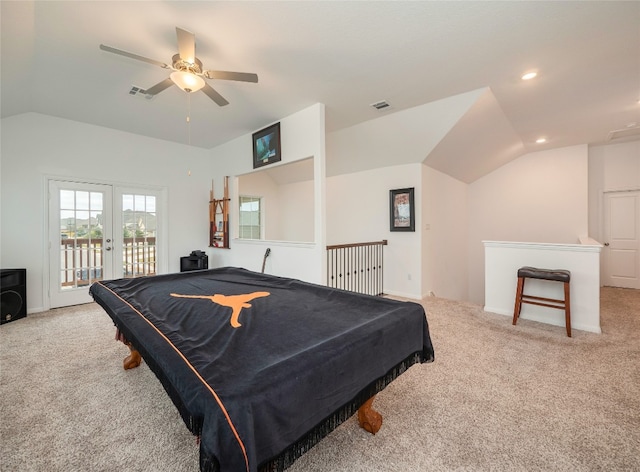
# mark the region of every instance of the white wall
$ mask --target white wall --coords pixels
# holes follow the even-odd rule
[[[577,243],[580,236],[588,235],[588,157],[586,144],[527,154],[517,159],[469,185],[468,194],[468,205],[469,301],[480,304],[484,304],[484,271],[483,240],[560,243]]]
[[[572,328],[593,332],[600,333],[600,257],[601,246],[597,244],[547,244],[485,241],[486,276],[485,281],[485,310],[513,317],[515,296],[517,285],[517,272],[520,267],[528,266],[548,268],[560,268],[571,271],[570,290],[570,323]],[[565,326],[565,311],[536,305],[522,304],[520,318],[533,320],[558,326]],[[524,294],[559,300],[564,300],[564,284],[532,279],[526,279]]]
[[[48,255],[45,248],[46,226],[45,176],[53,175],[93,182],[164,187],[168,193],[167,215],[171,223],[168,229],[168,267],[158,269],[163,272],[177,272],[179,268],[179,257],[195,249],[204,249],[208,243],[208,193],[210,175],[205,171],[209,157],[205,150],[34,113],[29,113],[2,119],[1,168],[1,227],[0,266],[7,268],[24,266],[27,270],[27,308],[29,312],[40,311],[48,306],[43,290],[43,284],[48,267]]]
[[[601,151],[605,160],[604,173],[604,191],[621,190],[634,190],[640,188],[640,141],[635,141],[626,143],[614,144],[606,146],[591,148],[590,153],[596,154]]]
[[[331,177],[327,179],[327,244],[342,244],[373,241],[388,240],[388,244],[384,249],[384,293],[418,299],[422,298],[422,267],[421,263],[422,255],[420,226],[422,220],[421,209],[421,164],[408,164],[399,166],[388,167]],[[415,187],[416,217],[416,232],[390,232],[389,191],[393,189]]]
[[[313,181],[302,181],[286,184],[281,184],[278,188],[278,206],[280,218],[279,217],[278,233],[274,239],[287,241],[310,242],[314,242],[314,235],[315,231],[313,213],[314,204],[313,197]]]
[[[422,164],[407,164],[331,177],[327,179],[327,240],[329,244],[340,244],[388,239],[388,245],[384,249],[384,291],[389,294],[420,299],[432,292],[437,296],[457,300],[466,300],[468,291],[467,266],[467,184]],[[416,217],[416,232],[389,232],[389,189],[415,187]]]
[[[278,186],[266,172],[253,172],[237,178],[238,196],[260,197],[262,204],[261,212],[263,219],[263,238],[270,240],[280,239],[278,236],[278,230],[280,218],[280,209],[278,203]],[[230,236],[237,239],[237,224],[230,224]],[[232,219],[237,222],[236,218]]]
[[[235,232],[231,231],[230,249],[221,249],[213,248],[208,251],[210,267],[223,266],[232,266],[245,267],[252,270],[260,270],[266,248],[271,248],[271,254],[267,260],[265,272],[281,276],[290,277],[317,283],[325,283],[326,274],[325,257],[326,236],[325,187],[325,110],[323,104],[316,104],[280,120],[282,156],[281,163],[269,164],[270,168],[303,159],[313,157],[314,172],[313,195],[313,215],[313,236],[310,242],[301,243],[277,241],[245,241],[233,238]],[[210,150],[210,173],[215,177],[216,198],[220,198],[223,187],[223,176],[230,176],[230,226],[237,224],[238,206],[238,193],[236,176],[255,172],[252,168],[252,133],[248,133],[236,139]]]
[[[232,239],[230,250],[209,248],[210,266],[233,265],[260,271],[265,248],[272,248],[265,272],[321,283],[325,281],[325,244],[387,239],[385,292],[418,299],[432,291],[440,297],[484,303],[484,269],[482,240],[503,240],[572,243],[587,232],[587,218],[593,235],[594,221],[599,221],[596,209],[602,190],[640,186],[640,141],[591,148],[587,159],[587,145],[527,154],[469,185],[420,164],[406,164],[335,176],[325,181],[325,152],[324,105],[317,104],[281,120],[282,144],[282,164],[314,156],[313,242],[289,243],[271,241],[245,242]],[[179,257],[195,249],[206,249],[208,242],[208,202],[212,176],[218,199],[222,194],[224,176],[231,176],[231,226],[237,219],[237,194],[234,176],[253,172],[251,132],[212,150],[206,150],[31,113],[2,119],[0,266],[28,268],[28,310],[34,312],[46,306],[41,284],[46,269],[44,175],[56,175],[99,182],[166,187],[168,191],[170,225],[168,238],[170,247],[168,271],[179,271]],[[416,187],[416,233],[393,233],[389,231],[389,189],[407,187]],[[335,157],[346,160],[350,154],[371,151],[358,145],[362,133],[355,127],[326,137]],[[419,155],[419,140],[396,143],[397,155]]]
[[[422,162],[486,90],[479,89],[396,112],[383,112],[373,119],[350,127],[332,132],[327,137],[327,175],[332,176],[358,172],[364,169],[372,169]]]
[[[432,293],[438,297],[456,300],[466,300],[468,295],[468,259],[467,184],[427,166],[422,166],[422,205],[423,223],[421,227],[423,252],[422,259],[422,296]]]
[[[431,290],[463,299],[466,295],[466,265],[463,261],[466,247],[464,218],[450,220],[447,210],[462,211],[460,204],[464,199],[464,185],[436,171],[427,172],[421,163],[485,90],[480,89],[394,113],[382,114],[377,118],[327,135],[327,174],[331,176],[327,181],[327,237],[330,244],[348,243],[388,239],[389,245],[385,248],[384,291],[390,294],[419,299]],[[416,217],[416,232],[389,232],[389,189],[415,187]],[[440,184],[453,192],[453,197],[442,206],[433,205],[428,214],[435,229],[428,235],[424,234],[423,216],[427,202],[436,202],[443,197],[437,193]],[[452,231],[456,247],[447,246],[445,252],[433,245],[445,242],[448,229]],[[354,168],[362,168],[363,162],[370,166],[370,170],[354,172]],[[448,258],[442,254],[451,255],[452,265],[441,262]],[[428,260],[424,260],[424,250],[430,251]],[[436,184],[432,191],[423,183]],[[458,247],[458,241],[463,241],[463,250]],[[455,284],[459,278],[463,280],[461,284]],[[422,193],[426,187],[428,197]]]
[[[314,180],[310,180],[285,184],[279,184],[272,179],[268,172],[253,172],[237,178],[239,195],[245,196],[258,197],[262,198],[263,236],[264,240],[271,240],[299,242],[314,242],[314,204],[313,195]],[[237,227],[233,227],[232,237],[237,237]]]

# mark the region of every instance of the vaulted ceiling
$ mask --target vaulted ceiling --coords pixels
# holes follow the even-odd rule
[[[377,118],[480,90],[479,95],[439,143],[420,158],[464,180],[471,180],[500,164],[500,157],[467,175],[468,161],[448,159],[453,153],[464,156],[470,146],[490,150],[510,148],[525,152],[577,144],[607,142],[610,131],[638,127],[640,114],[640,2],[593,1],[587,2],[399,1],[201,2],[177,1],[1,1],[1,117],[36,112],[208,149],[256,130],[319,101],[326,105],[327,132],[331,133]],[[100,43],[169,64],[177,52],[176,25],[196,34],[196,53],[206,69],[257,73],[258,84],[212,79],[206,81],[231,103],[221,108],[202,92],[188,94],[173,85],[149,100],[144,94],[130,95],[131,86],[146,89],[168,77],[170,71],[158,66],[100,50]],[[537,70],[538,78],[525,82],[519,77],[529,70]],[[370,105],[383,99],[392,105],[381,112]],[[548,138],[545,144],[534,143],[539,136]]]

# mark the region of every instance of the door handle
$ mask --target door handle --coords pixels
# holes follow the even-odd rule
[[[605,244],[603,245],[608,247],[609,245],[609,243],[603,243]]]
[[[106,247],[105,250],[107,251],[111,251],[112,248],[110,247]]]

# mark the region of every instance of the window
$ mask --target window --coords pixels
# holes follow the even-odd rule
[[[261,198],[257,197],[239,196],[239,239],[261,239],[262,229],[261,223],[262,219],[261,214]]]

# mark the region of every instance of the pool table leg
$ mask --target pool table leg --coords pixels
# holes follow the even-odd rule
[[[381,427],[382,423],[382,415],[376,411],[372,408],[372,404],[375,398],[375,395],[368,400],[359,408],[358,413],[358,421],[360,426],[367,431],[374,435],[378,432]]]
[[[141,362],[141,357],[139,353],[130,343],[125,343],[130,350],[130,355],[125,358],[123,362],[123,366],[125,370],[135,368],[139,366]]]

